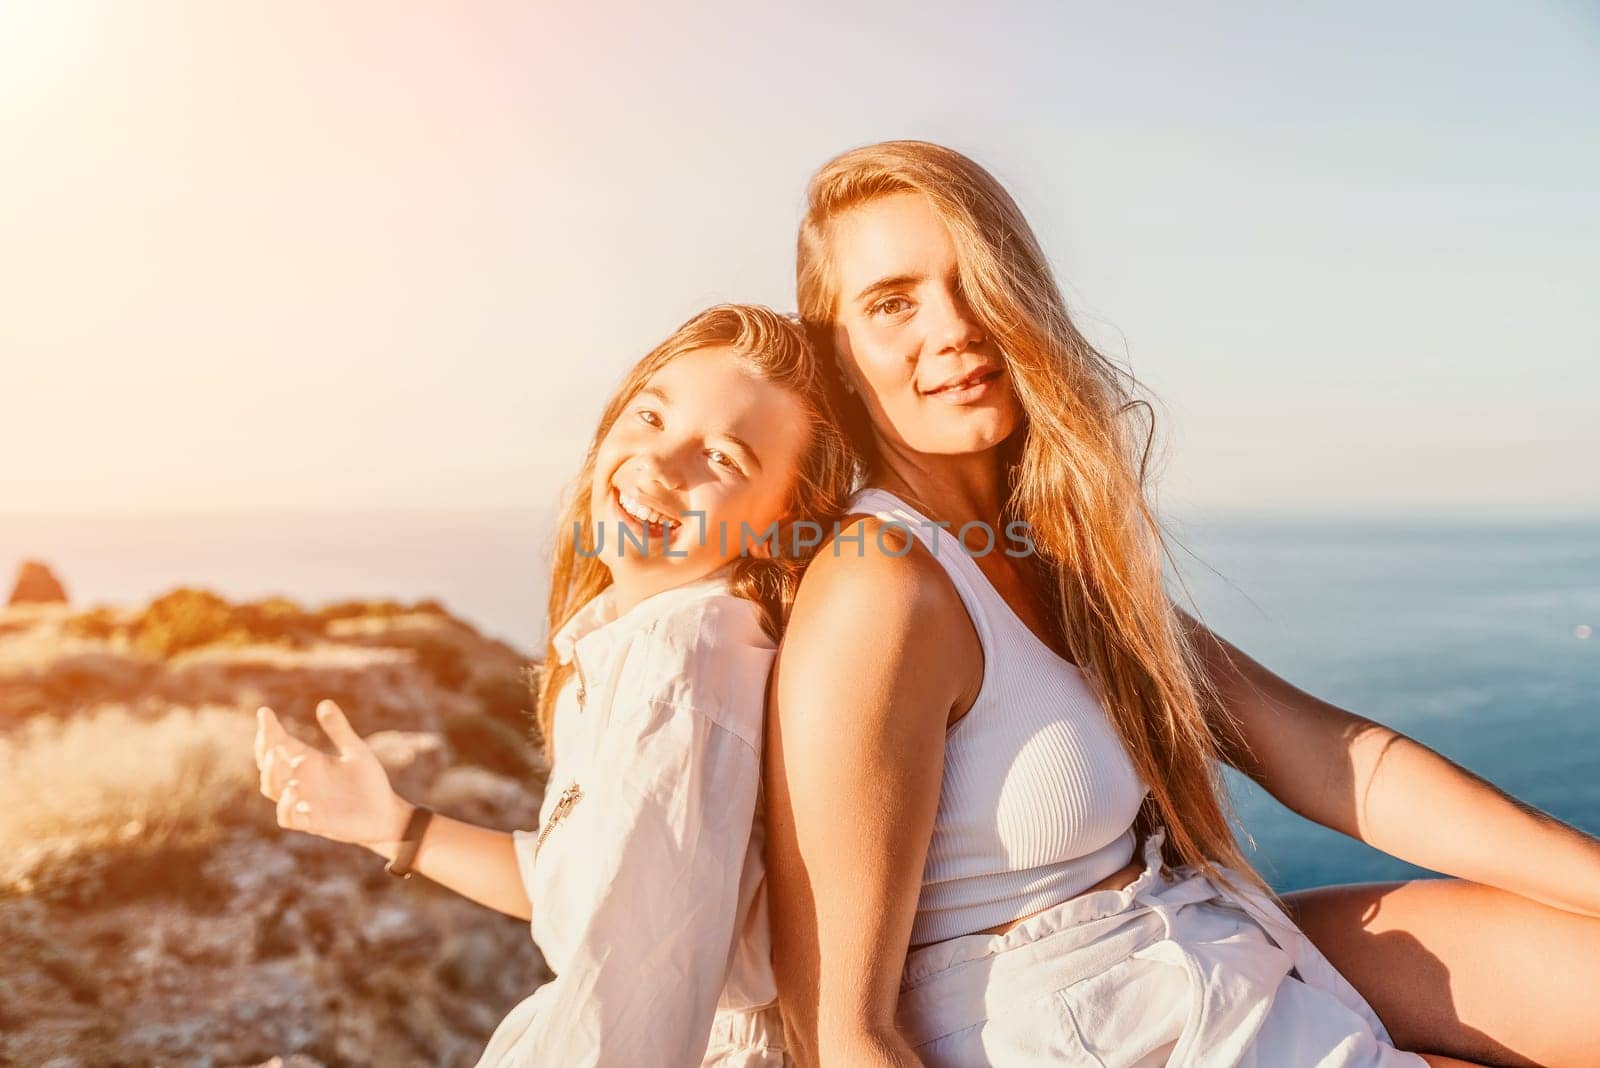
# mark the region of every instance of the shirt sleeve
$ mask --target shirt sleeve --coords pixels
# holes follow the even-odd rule
[[[665,700],[658,691],[641,699],[619,696],[601,740],[600,759],[607,771],[554,833],[582,836],[580,849],[563,850],[563,864],[582,864],[583,872],[560,872],[592,888],[593,908],[581,920],[568,965],[539,995],[539,1011],[500,1065],[698,1065],[703,1057],[734,947],[741,878],[750,844],[760,776],[760,753],[747,736],[689,700]],[[739,670],[736,663],[680,662],[680,673],[690,675],[716,668]]]

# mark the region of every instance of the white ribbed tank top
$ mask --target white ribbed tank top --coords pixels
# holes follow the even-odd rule
[[[970,710],[947,730],[941,791],[910,940],[913,946],[941,941],[1006,923],[1063,902],[1127,865],[1135,850],[1134,819],[1147,792],[1111,723],[1077,667],[1057,654],[1029,630],[955,538],[891,492],[870,486],[855,493],[848,510],[906,524],[947,571],[975,627],[984,655],[982,687]],[[997,535],[992,552],[1004,551],[1010,544]]]

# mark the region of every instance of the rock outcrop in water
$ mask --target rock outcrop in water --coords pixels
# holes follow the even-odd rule
[[[63,586],[46,564],[32,560],[25,560],[20,567],[7,604],[17,604],[65,602],[69,599]]]
[[[73,611],[61,601],[27,601],[0,611],[0,1032],[0,1063],[74,1065],[332,1065],[471,1065],[503,1013],[548,977],[523,923],[476,906],[422,879],[396,880],[371,852],[276,828],[271,804],[258,793],[251,747],[255,707],[269,703],[301,738],[323,742],[311,714],[318,699],[333,697],[380,754],[400,791],[441,811],[508,829],[535,826],[545,770],[531,739],[527,662],[433,603],[355,602],[309,610],[283,599],[236,605],[205,591],[184,588],[141,607]]]

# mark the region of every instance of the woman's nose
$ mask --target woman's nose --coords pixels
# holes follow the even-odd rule
[[[936,309],[937,319],[931,336],[938,350],[960,352],[984,342],[984,334],[975,315],[959,293],[947,293]]]

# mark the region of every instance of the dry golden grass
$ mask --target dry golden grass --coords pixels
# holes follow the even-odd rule
[[[24,892],[49,879],[52,869],[86,853],[127,848],[149,849],[179,842],[196,843],[218,834],[221,814],[248,804],[258,782],[252,755],[253,719],[234,708],[175,709],[158,720],[138,720],[116,705],[96,712],[64,721],[35,719],[0,741],[0,891]]]

